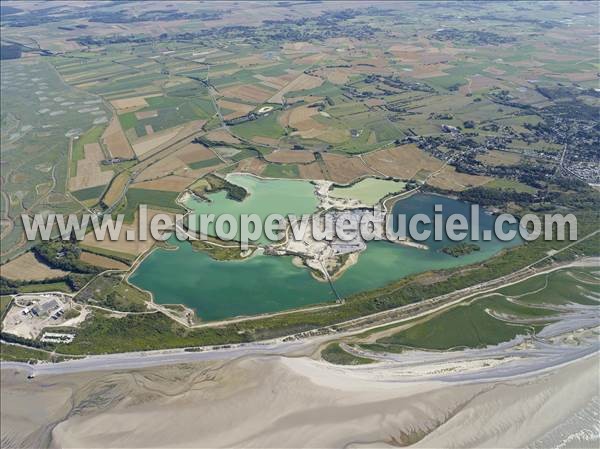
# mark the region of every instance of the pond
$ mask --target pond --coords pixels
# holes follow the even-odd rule
[[[216,261],[203,252],[194,251],[189,243],[172,240],[177,250],[156,249],[140,265],[129,279],[134,285],[152,292],[157,303],[165,304],[180,303],[195,309],[201,320],[218,320],[237,316],[275,312],[335,300],[335,295],[328,283],[315,280],[307,269],[293,264],[291,256],[277,256],[255,255],[245,260],[233,261]],[[336,291],[343,297],[359,292],[374,289],[415,273],[470,264],[487,259],[505,248],[520,244],[520,240],[505,243],[497,239],[476,242],[480,250],[456,258],[440,251],[452,242],[444,235],[441,241],[435,241],[432,235],[425,243],[429,249],[421,249],[382,241],[370,242],[366,250],[361,253],[356,264],[348,268],[334,283]],[[273,213],[308,213],[313,211],[317,204],[312,184],[302,181],[261,180],[252,176],[236,175],[230,181],[242,185],[252,194],[242,202],[227,200],[222,193],[212,194],[212,203],[199,203],[194,209],[216,213],[257,213],[263,217]],[[443,206],[443,217],[455,213],[470,214],[470,204],[446,197],[420,193],[397,202],[393,208],[393,214],[404,213],[408,219],[415,214],[424,213],[433,218],[435,203]],[[493,228],[495,218],[482,210],[478,213],[481,231]]]
[[[223,191],[212,193],[206,195],[210,201],[204,201],[192,196],[186,201],[185,206],[197,215],[204,214],[213,214],[217,216],[224,214],[232,214],[238,222],[242,214],[257,214],[263,220],[271,214],[279,214],[284,215],[293,214],[297,215],[313,213],[319,204],[314,192],[315,187],[310,181],[296,180],[262,179],[254,176],[243,174],[229,174],[226,179],[231,183],[242,186],[249,194],[242,202],[227,198],[227,192]],[[214,224],[210,224],[208,228],[208,235],[215,235]],[[264,236],[258,242],[269,243]],[[239,240],[239,231],[234,239]],[[190,223],[192,229],[199,228]]]
[[[403,191],[405,187],[405,182],[386,179],[370,178],[366,178],[348,187],[335,187],[329,192],[329,196],[336,198],[349,199],[356,199],[369,206],[374,206],[383,198],[393,193],[399,193]]]

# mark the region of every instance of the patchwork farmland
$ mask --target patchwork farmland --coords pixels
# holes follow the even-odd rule
[[[594,37],[585,14],[577,17],[578,38],[561,24],[560,8],[546,13],[553,18],[542,24],[531,11],[521,11],[523,22],[498,28],[496,18],[503,18],[516,7],[510,4],[491,4],[489,16],[481,16],[468,5],[458,7],[473,22],[444,18],[448,27],[440,30],[441,10],[434,6],[430,15],[416,3],[390,4],[385,9],[357,7],[354,11],[337,11],[335,4],[314,4],[315,16],[298,18],[299,10],[292,4],[287,13],[281,5],[263,5],[251,16],[223,10],[209,20],[161,20],[143,21],[114,25],[114,36],[107,36],[101,21],[37,24],[35,33],[49,37],[39,44],[49,53],[28,52],[26,56],[2,64],[2,261],[10,261],[9,270],[19,266],[33,244],[25,240],[19,214],[91,211],[100,215],[125,214],[128,228],[136,223],[135,207],[145,202],[154,212],[184,212],[178,198],[199,180],[222,179],[230,173],[248,173],[259,177],[327,181],[348,187],[366,178],[397,182],[407,188],[461,196],[483,189],[497,195],[556,195],[556,188],[539,173],[559,173],[570,165],[559,162],[564,155],[576,167],[591,156],[587,124],[572,124],[568,134],[581,139],[584,155],[575,155],[554,129],[570,107],[581,117],[593,117],[597,106],[595,53],[590,50]],[[80,260],[101,268],[126,269],[127,263],[153,248],[156,242],[95,242],[87,235]],[[30,42],[19,27],[5,27],[8,39]],[[123,5],[123,11],[141,12],[132,5]],[[402,22],[408,14],[421,25]],[[191,6],[180,5],[184,15]]]

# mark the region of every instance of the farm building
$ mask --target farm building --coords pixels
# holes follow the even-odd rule
[[[52,299],[47,301],[40,304],[35,305],[31,310],[32,313],[37,316],[44,316],[48,315],[52,311],[59,307],[59,303],[54,299]]]

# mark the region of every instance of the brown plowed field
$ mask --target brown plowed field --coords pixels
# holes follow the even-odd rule
[[[421,170],[433,172],[441,168],[443,164],[442,160],[437,159],[411,144],[390,149],[382,150],[370,153],[362,157],[368,166],[388,176],[397,177],[403,179],[412,179]]]
[[[84,251],[80,256],[80,260],[86,263],[103,268],[108,269],[128,270],[129,266],[124,263],[111,258]]]
[[[314,161],[314,156],[312,152],[300,150],[276,150],[271,153],[265,156],[265,159],[271,162],[284,163],[309,163]]]
[[[266,90],[250,84],[243,84],[228,87],[220,90],[220,94],[228,98],[237,99],[257,104],[265,101],[273,95],[271,91]]]
[[[62,270],[51,268],[37,260],[33,253],[28,252],[1,266],[0,271],[2,276],[14,280],[41,280],[62,277],[70,273]]]
[[[329,174],[329,179],[335,182],[345,184],[350,182],[362,176],[369,175],[375,175],[376,173],[368,168],[358,157],[351,157],[335,154],[326,153],[322,155]]]
[[[127,159],[132,158],[135,156],[134,152],[122,129],[118,119],[115,115],[102,135],[102,141],[112,156],[115,157]]]
[[[77,175],[69,180],[69,187],[72,192],[81,189],[100,186],[108,184],[112,178],[113,172],[109,170],[105,171],[101,171],[101,161],[105,158],[100,146],[98,143],[84,144],[84,159],[77,161]]]

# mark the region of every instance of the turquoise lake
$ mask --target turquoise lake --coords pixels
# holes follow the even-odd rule
[[[201,319],[206,321],[285,310],[335,300],[335,296],[329,284],[315,280],[307,269],[294,266],[291,256],[272,256],[258,255],[242,261],[215,261],[206,254],[194,251],[190,244],[172,239],[171,243],[177,246],[176,250],[157,249],[148,256],[129,279],[134,285],[152,292],[157,303],[166,304],[181,303],[193,308]],[[505,248],[519,244],[520,240],[505,242],[494,240],[487,242],[479,241],[480,250],[458,258],[443,253],[439,250],[450,243],[446,236],[440,241],[434,241],[433,236],[425,242],[430,249],[424,250],[387,242],[370,242],[356,264],[350,267],[334,284],[341,297],[376,288],[409,275],[430,270],[454,267],[485,260]],[[250,185],[253,190],[251,196],[241,203],[235,202],[237,207],[234,213],[278,213],[303,213],[314,204],[307,200],[304,184],[308,184],[312,196],[313,185],[299,181],[291,187],[285,180],[279,187],[280,199],[273,203],[266,193],[268,205],[260,204],[265,181],[254,178],[259,183]],[[406,213],[408,220],[413,214],[423,213],[433,217],[435,203],[442,204],[445,216],[455,213],[469,214],[470,205],[447,197],[425,194],[416,194],[395,204],[393,213]],[[479,215],[480,229],[493,229],[494,217],[481,211]],[[288,188],[298,188],[299,204],[293,204]],[[250,199],[260,205],[259,211],[246,209],[243,204]],[[209,206],[219,210],[224,207],[215,198]]]

